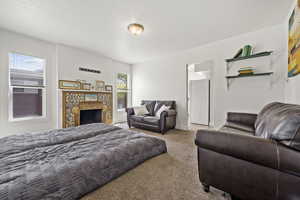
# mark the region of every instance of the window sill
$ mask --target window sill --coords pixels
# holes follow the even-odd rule
[[[122,109],[117,109],[118,112],[125,112],[127,110],[124,108]]]
[[[38,121],[40,120],[45,121],[47,120],[46,116],[34,116],[30,117],[16,118],[11,118],[10,117],[9,122],[19,122],[34,121]]]

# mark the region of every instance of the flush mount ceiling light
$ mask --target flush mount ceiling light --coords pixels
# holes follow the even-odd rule
[[[133,34],[134,35],[140,35],[144,30],[144,26],[140,24],[134,23],[132,25],[131,23],[128,27],[129,32]]]

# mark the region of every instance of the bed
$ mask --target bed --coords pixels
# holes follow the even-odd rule
[[[148,159],[161,154],[167,152],[166,145],[164,141],[157,138],[133,131],[123,129],[113,126],[99,123],[101,124],[90,124],[72,128],[52,130],[47,132],[32,134],[15,135],[0,139],[0,200],[16,200],[20,199],[33,200],[59,199],[70,200],[77,199],[107,183],[140,164]]]

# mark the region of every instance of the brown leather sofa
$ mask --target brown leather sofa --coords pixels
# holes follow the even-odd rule
[[[128,108],[126,109],[127,115],[127,121],[129,128],[134,127],[153,131],[162,133],[162,134],[166,133],[169,129],[174,129],[176,125],[176,118],[177,114],[176,109],[176,102],[174,101],[155,101],[143,100],[140,105],[146,105],[147,111],[148,109],[149,114],[142,116],[135,115],[134,110],[134,108]],[[156,118],[155,113],[162,105],[165,105],[170,107],[171,108],[167,111],[163,111],[160,116],[161,117],[157,117]],[[156,103],[158,105],[155,107]]]
[[[195,142],[198,149],[198,161],[199,177],[206,192],[209,192],[209,187],[212,186],[232,195],[233,199],[252,200],[300,200],[300,106],[280,103],[271,103],[263,108],[263,110],[258,114],[228,113],[226,125],[218,131],[212,130],[198,130]]]

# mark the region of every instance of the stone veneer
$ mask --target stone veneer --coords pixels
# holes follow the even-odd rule
[[[80,110],[102,109],[102,122],[104,123],[111,124],[112,122],[113,113],[112,111],[113,107],[112,94],[111,92],[101,92],[79,91],[62,91],[63,96],[62,94],[63,101],[62,99],[63,113],[62,119],[63,121],[63,127],[65,128],[79,126],[80,124]],[[86,94],[93,94],[97,95],[97,101],[87,101],[85,98]]]

